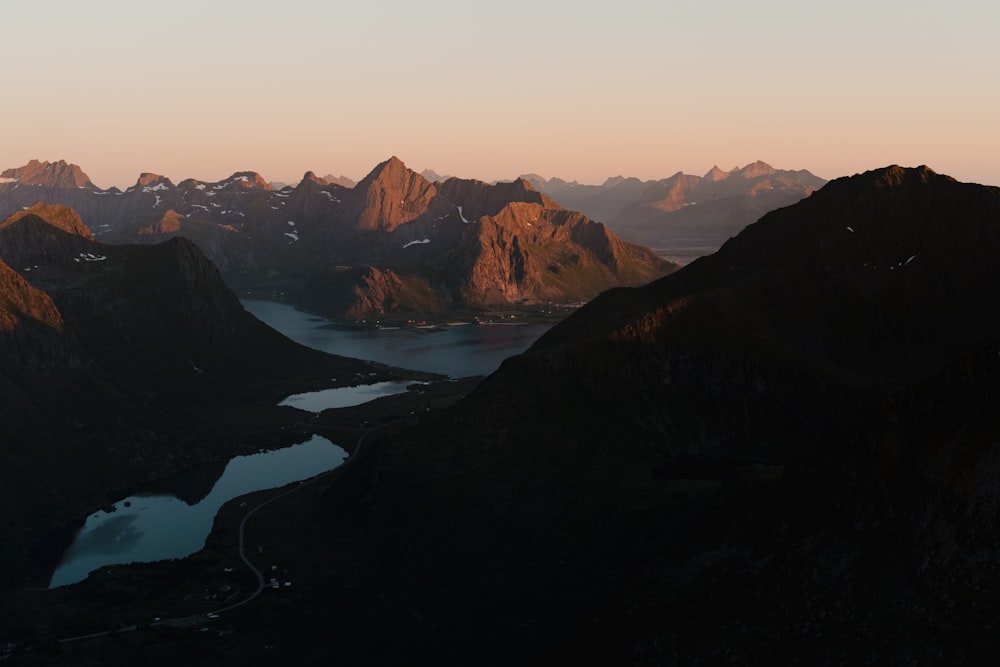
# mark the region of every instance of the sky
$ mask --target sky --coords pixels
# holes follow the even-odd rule
[[[0,7],[4,91],[0,123],[0,169],[21,166],[31,158],[77,163],[99,187],[132,185],[142,171],[215,182],[239,170],[259,171],[267,180],[295,182],[308,170],[360,179],[378,163],[395,154],[413,169],[491,181],[530,173],[596,184],[615,174],[657,180],[681,171],[701,175],[715,165],[728,169],[761,159],[782,169],[806,169],[828,179],[893,164],[928,167],[962,180],[1000,186],[1000,40],[993,34],[1000,23],[1000,4],[989,0],[842,0],[838,2],[701,0],[508,0],[490,4],[461,1],[177,0],[166,2],[48,0]]]

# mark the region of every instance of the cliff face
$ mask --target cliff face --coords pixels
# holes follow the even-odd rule
[[[12,182],[16,185],[29,186],[39,186],[53,188],[77,188],[94,187],[87,175],[76,164],[69,164],[61,160],[54,163],[32,160],[24,167],[7,169],[0,173],[0,178]]]
[[[303,288],[300,298],[304,307],[319,310],[336,312],[353,319],[379,318],[394,315],[407,315],[421,319],[443,315],[450,305],[426,280],[417,276],[366,266],[362,267],[346,267],[319,274]]]
[[[450,572],[456,588],[475,584],[487,619],[504,622],[503,605],[515,594],[537,624],[532,632],[511,628],[510,645],[538,655],[609,656],[603,661],[694,662],[718,648],[739,663],[771,661],[791,654],[801,661],[827,663],[875,654],[905,658],[926,641],[959,662],[977,659],[991,629],[975,630],[973,641],[949,639],[950,628],[979,624],[998,609],[990,592],[998,578],[980,564],[1000,562],[996,538],[999,421],[991,407],[1000,396],[1000,284],[991,270],[1000,240],[1000,189],[955,182],[924,168],[892,167],[833,182],[797,205],[770,213],[713,254],[645,287],[608,291],[556,326],[525,353],[509,360],[453,411],[384,440],[327,491],[331,541],[344,546],[357,534],[387,553],[407,545],[418,558],[393,574],[411,582]],[[433,622],[477,632],[456,615],[439,608]],[[951,596],[958,590],[974,606],[957,609]]]
[[[354,214],[356,218],[354,225],[357,230],[391,232],[402,225],[416,221],[426,214],[437,193],[436,188],[422,176],[410,170],[395,156],[379,165],[352,189],[351,198]]]
[[[551,301],[560,302],[585,300],[614,285],[635,285],[650,281],[650,277],[668,272],[671,268],[647,249],[623,242],[608,231],[604,225],[596,223],[577,213],[530,203],[516,202],[505,205],[494,215],[486,215],[465,231],[456,254],[456,262],[465,277],[460,287],[461,301],[474,305]]]

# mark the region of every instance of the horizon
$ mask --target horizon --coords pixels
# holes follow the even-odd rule
[[[680,171],[701,176],[714,165],[726,170],[761,160],[779,169],[805,169],[827,180],[892,165],[926,166],[962,181],[1000,185],[1000,135],[992,126],[1000,111],[1000,92],[989,86],[1000,66],[1000,47],[989,33],[1000,11],[968,0],[945,6],[892,0],[873,6],[852,0],[833,7],[805,8],[786,0],[676,7],[645,0],[578,7],[561,1],[538,6],[519,0],[494,9],[436,0],[418,6],[392,1],[337,8],[295,0],[278,9],[227,0],[207,6],[181,0],[168,11],[111,0],[97,9],[59,0],[43,7],[23,3],[5,11],[11,30],[7,52],[22,55],[5,68],[12,97],[0,127],[1,169],[22,166],[32,159],[77,163],[100,188],[131,186],[143,171],[212,182],[240,171],[255,170],[270,181],[297,182],[306,171],[360,179],[388,156],[397,155],[411,168],[488,181],[509,180],[526,173],[595,185],[617,175],[657,181]],[[34,26],[44,26],[44,49],[40,47]],[[163,49],[181,36],[187,47]]]

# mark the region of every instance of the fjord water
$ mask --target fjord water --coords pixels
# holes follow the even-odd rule
[[[458,377],[490,374],[508,357],[524,351],[551,326],[546,324],[499,324],[487,325],[461,324],[429,328],[368,328],[364,329],[340,327],[324,318],[302,312],[285,303],[245,298],[242,303],[251,314],[296,342],[330,353],[374,361],[392,366]]]
[[[99,512],[89,517],[53,574],[50,589],[84,580],[91,571],[106,565],[183,558],[201,549],[211,529],[216,513],[224,503],[236,497],[259,490],[278,487],[307,478],[339,466],[347,456],[344,450],[323,437],[313,436],[312,440],[290,447],[231,459],[209,494],[192,506],[171,495],[149,495],[137,493],[116,503],[113,512]]]

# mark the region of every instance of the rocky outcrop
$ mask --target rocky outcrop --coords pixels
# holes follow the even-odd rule
[[[316,312],[334,312],[356,320],[389,316],[398,317],[404,316],[422,320],[431,317],[439,317],[447,311],[449,305],[441,295],[422,277],[397,273],[391,270],[364,266],[360,267],[342,267],[318,275],[303,287],[300,298],[303,306]]]
[[[94,187],[88,176],[76,164],[69,164],[62,160],[52,163],[47,161],[41,162],[32,158],[27,165],[17,168],[9,168],[0,173],[0,186],[36,186],[52,188],[77,188]]]

